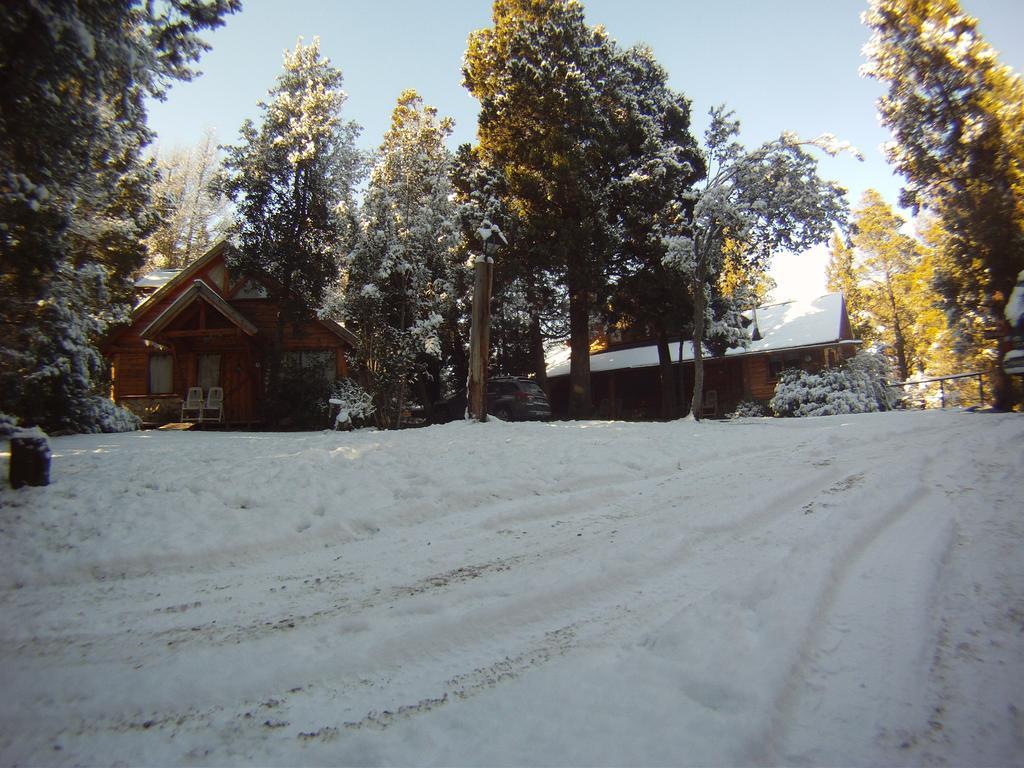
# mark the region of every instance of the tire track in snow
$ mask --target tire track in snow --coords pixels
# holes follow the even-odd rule
[[[770,709],[772,714],[762,735],[748,743],[748,753],[756,763],[817,764],[841,754],[863,753],[863,741],[879,737],[879,722],[919,718],[922,713],[914,705],[925,682],[929,650],[929,611],[942,566],[956,537],[952,513],[933,490],[929,479],[942,452],[936,449],[914,469],[911,486],[879,508],[870,523],[844,547],[827,574],[796,647],[794,658]],[[874,688],[865,699],[854,695],[857,689]],[[901,665],[908,658],[916,659],[916,667],[908,670]],[[851,708],[850,700],[870,702],[870,706]],[[879,753],[879,759],[898,759],[898,755]],[[874,661],[871,669],[860,666],[866,658]],[[814,722],[813,732],[805,729],[804,722]],[[904,468],[900,485],[907,486]],[[826,745],[827,754],[814,751]],[[905,549],[908,542],[914,542],[912,551]],[[900,487],[894,481],[882,487]]]
[[[684,540],[681,546],[670,544],[664,552],[645,561],[642,574],[614,570],[591,579],[585,585],[575,584],[545,594],[543,604],[528,599],[521,605],[502,604],[500,611],[506,620],[520,627],[537,625],[548,617],[556,616],[561,620],[574,619],[570,626],[546,629],[543,641],[528,646],[517,653],[512,650],[493,662],[453,677],[442,691],[418,692],[429,706],[420,708],[416,703],[398,704],[386,711],[406,718],[431,710],[455,698],[463,699],[517,677],[544,663],[570,653],[577,643],[606,643],[625,628],[635,635],[639,630],[634,619],[668,603],[688,604],[698,601],[720,586],[722,574],[742,572],[741,565],[750,565],[745,556],[742,562],[725,557],[715,548],[707,545],[740,532],[749,533],[786,515],[796,519],[802,516],[796,501],[829,493],[850,478],[833,469],[781,493],[764,509],[743,518],[731,527],[702,531]],[[706,569],[709,575],[697,590],[692,582],[685,596],[678,593],[680,567],[694,568],[694,559],[701,561],[696,570]],[[379,725],[379,712],[374,710],[356,724]],[[496,632],[500,629],[491,618],[478,622]],[[564,552],[548,552],[550,562],[566,556]],[[662,574],[654,579],[649,576],[651,572]],[[466,649],[454,651],[461,656]],[[534,562],[529,567],[544,566]]]
[[[744,505],[732,521],[702,526],[681,521],[679,536],[661,537],[665,519],[681,513],[678,496],[665,491],[654,504],[644,503],[642,516],[629,502],[633,494],[659,476],[666,482],[687,477],[678,462],[642,478],[627,474],[594,489],[575,489],[543,496],[545,510],[532,522],[547,522],[568,516],[575,526],[589,525],[588,534],[604,535],[632,520],[632,543],[643,542],[646,561],[624,565],[562,587],[557,576],[560,561],[568,557],[585,558],[595,553],[587,537],[538,538],[523,544],[516,566],[549,570],[544,583],[561,585],[538,606],[529,596],[471,610],[456,627],[430,618],[399,635],[372,669],[356,671],[311,669],[297,664],[295,672],[339,690],[355,687],[392,684],[394,704],[370,712],[399,712],[410,717],[421,711],[417,702],[443,700],[449,689],[463,691],[466,697],[519,676],[568,652],[579,643],[603,643],[638,631],[637,622],[665,615],[652,607],[678,611],[710,594],[737,571],[769,567],[784,556],[785,548],[765,551],[758,563],[745,562],[742,552],[725,557],[718,549],[786,519],[786,531],[812,535],[816,521],[803,519],[800,504],[822,498],[853,475],[839,466],[821,463],[794,487],[781,489],[766,503]],[[442,594],[458,600],[466,588],[500,583],[503,570],[464,560],[444,570],[430,569],[426,560],[416,564],[423,577],[382,585],[377,602],[336,605],[334,613],[301,620],[293,630],[308,631],[318,626],[328,629],[341,617],[415,604]],[[395,685],[395,664],[432,664],[442,656],[450,676],[434,690],[424,690],[405,701],[405,688]],[[252,634],[238,639],[256,649],[257,641],[275,633],[258,628],[259,620],[287,621],[296,603],[291,594],[285,600],[279,592],[264,605],[251,602],[241,607],[242,615],[255,615]],[[530,514],[534,499],[512,501],[494,500],[465,513],[465,519],[489,510],[502,510],[484,517],[488,524],[500,524],[505,514]],[[719,477],[724,484],[733,470],[734,457],[721,456],[702,467],[703,480]],[[209,644],[206,631],[194,632],[183,611],[178,631],[192,643]],[[705,571],[700,583],[689,582],[682,593],[679,576],[682,566]],[[438,579],[466,567],[479,569],[479,575],[469,579]],[[411,643],[421,627],[430,631],[425,643]],[[515,628],[499,648],[489,639]],[[383,556],[404,554],[396,542]],[[309,724],[296,724],[303,734],[318,732]],[[272,575],[278,579],[292,578],[294,570]],[[234,723],[225,713],[223,728]],[[558,632],[566,627],[574,627],[571,635]],[[654,530],[644,530],[653,521],[660,525]],[[309,687],[292,698],[308,696]],[[130,585],[121,594],[130,598]],[[582,505],[596,508],[580,511]]]

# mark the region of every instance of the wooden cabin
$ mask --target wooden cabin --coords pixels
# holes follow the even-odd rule
[[[231,279],[225,260],[230,244],[223,240],[186,268],[163,276],[134,310],[129,324],[114,331],[100,347],[112,364],[112,400],[141,417],[145,426],[155,426],[180,420],[182,400],[190,387],[200,387],[207,393],[212,386],[224,389],[223,418],[227,426],[255,426],[263,421],[262,407],[265,397],[268,353],[276,333],[277,303],[270,299],[264,286],[252,278]],[[306,321],[287,325],[284,346],[285,356],[321,369],[325,378],[332,379],[348,375],[348,360],[357,340],[351,332],[333,321],[317,319],[312,313]]]
[[[860,344],[853,336],[842,293],[832,293],[809,302],[787,302],[758,308],[750,313],[748,331],[753,333],[754,317],[761,338],[743,347],[731,348],[721,357],[704,356],[705,416],[723,416],[733,411],[741,401],[770,401],[783,370],[794,368],[816,371],[839,363],[854,355]],[[594,411],[600,418],[621,419],[656,419],[661,415],[661,377],[657,347],[650,339],[621,344],[610,344],[607,349],[590,355],[591,389]],[[569,388],[569,357],[567,348],[548,358],[547,373],[553,414],[565,416],[568,410]],[[674,376],[682,375],[685,397],[691,398],[693,390],[693,344],[686,340],[682,345],[682,361],[680,365],[680,345],[678,339],[670,344]]]

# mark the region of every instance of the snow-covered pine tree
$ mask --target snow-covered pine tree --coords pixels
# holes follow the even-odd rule
[[[208,47],[197,33],[222,25],[224,16],[238,9],[239,0],[173,0],[155,5],[129,0],[82,0],[72,3],[49,0],[10,0],[0,5],[0,62],[6,78],[0,96],[0,289],[5,300],[0,305],[0,409],[50,430],[88,431],[114,427],[97,406],[102,366],[94,344],[120,306],[126,310],[130,286],[126,277],[140,266],[146,254],[141,242],[155,224],[148,205],[154,169],[142,159],[142,148],[153,138],[145,123],[145,96],[161,97],[171,81],[193,78],[192,65]]]
[[[689,103],[666,87],[667,75],[645,47],[622,50],[601,27],[587,26],[582,4],[573,0],[494,0],[494,27],[472,33],[463,66],[464,84],[481,103],[479,130],[481,160],[504,175],[506,205],[522,221],[513,250],[523,251],[518,242],[535,243],[544,268],[532,271],[556,277],[567,300],[571,354],[569,415],[586,418],[592,410],[589,358],[592,315],[605,305],[612,285],[621,283],[623,274],[642,272],[647,244],[661,250],[660,237],[651,238],[648,230],[664,225],[666,200],[682,202],[681,196],[701,171],[700,154],[689,132]]]
[[[618,170],[628,111],[615,91],[615,46],[601,27],[587,26],[583,6],[574,0],[494,0],[493,11],[494,27],[472,32],[463,64],[464,85],[482,103],[478,122],[479,150],[484,163],[504,175],[508,207],[522,216],[526,240],[545,245],[547,272],[558,275],[568,297],[571,355],[569,415],[584,418],[592,411],[589,358],[591,312],[606,291],[605,264],[614,246],[613,226],[608,212],[610,185]]]
[[[282,351],[286,325],[322,308],[331,288],[338,282],[341,256],[350,246],[355,233],[354,189],[365,163],[354,142],[361,128],[353,122],[342,122],[341,110],[347,96],[342,89],[342,73],[320,54],[318,38],[304,46],[301,37],[293,51],[285,51],[283,70],[265,102],[259,102],[263,119],[258,127],[248,119],[240,128],[240,144],[228,147],[218,187],[234,201],[237,215],[232,231],[238,243],[227,262],[234,273],[257,276],[281,307],[270,357],[268,391],[271,411],[278,400],[283,368]]]
[[[865,313],[865,301],[860,283],[860,276],[855,252],[852,243],[837,230],[829,241],[829,260],[826,266],[826,286],[829,291],[843,293],[854,337],[868,343],[872,340],[873,331]]]
[[[619,81],[617,89],[624,99],[629,129],[623,133],[621,170],[611,187],[612,205],[608,208],[615,220],[618,246],[609,266],[613,289],[606,316],[609,321],[623,323],[636,330],[647,330],[657,339],[661,372],[662,417],[677,416],[677,380],[671,364],[668,336],[681,334],[691,323],[692,303],[682,282],[673,280],[664,262],[666,234],[688,220],[693,204],[692,184],[705,173],[704,159],[690,130],[690,101],[667,86],[668,75],[645,46],[621,51],[614,62]]]
[[[451,156],[444,143],[453,128],[450,118],[438,118],[436,108],[426,105],[413,89],[401,93],[370,177],[362,209],[361,235],[347,265],[347,285],[344,298],[344,317],[360,339],[356,362],[377,407],[376,416],[381,427],[399,427],[413,381],[427,370],[427,359],[440,357],[439,330],[447,307],[454,299],[458,227],[450,178]]]
[[[835,227],[845,224],[845,191],[833,182],[822,181],[817,174],[817,162],[801,148],[809,143],[830,154],[853,149],[828,134],[806,143],[789,133],[748,152],[738,141],[739,123],[723,106],[711,110],[711,122],[705,134],[709,176],[698,189],[692,219],[688,224],[689,232],[668,237],[666,261],[678,270],[691,287],[694,304],[693,338],[695,370],[692,415],[699,420],[703,396],[703,352],[710,330],[726,344],[740,342],[739,312],[743,306],[722,307],[718,279],[728,257],[743,261],[749,270],[764,270],[775,251],[801,252],[815,244],[827,240]],[[720,303],[718,321],[712,311],[716,302]]]
[[[536,231],[508,206],[508,186],[504,176],[498,169],[486,164],[478,149],[463,144],[457,151],[452,175],[462,234],[462,250],[468,262],[480,253],[481,246],[478,231],[483,220],[499,225],[508,242],[501,250],[494,264],[490,339],[491,357],[489,370],[494,374],[534,374],[540,387],[546,387],[544,341],[550,338],[564,338],[567,334],[564,292],[557,271],[551,269],[549,255],[542,242],[535,239]],[[453,366],[456,388],[465,386],[469,364],[456,355]],[[468,338],[471,302],[466,295],[464,338]]]

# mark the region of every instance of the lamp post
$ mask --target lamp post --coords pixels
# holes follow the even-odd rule
[[[472,310],[470,365],[468,387],[468,411],[467,418],[485,422],[487,418],[486,386],[489,345],[490,304],[494,259],[499,247],[507,245],[507,241],[498,227],[485,219],[477,230],[483,245],[483,254],[476,257],[474,267],[475,277]]]

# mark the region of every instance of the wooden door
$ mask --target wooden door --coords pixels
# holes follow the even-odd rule
[[[256,395],[258,379],[258,370],[254,366],[251,356],[244,350],[233,350],[224,354],[223,378],[225,419],[229,424],[245,424],[253,422],[256,417]]]

